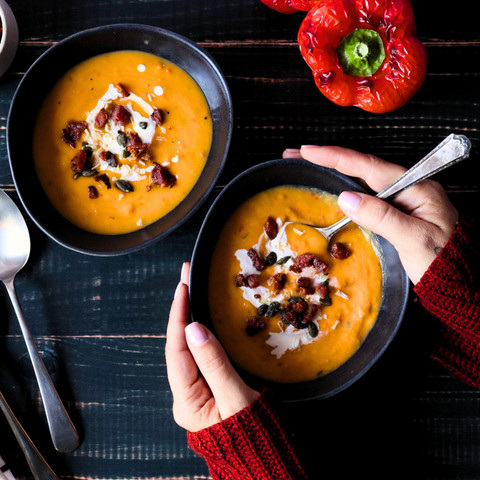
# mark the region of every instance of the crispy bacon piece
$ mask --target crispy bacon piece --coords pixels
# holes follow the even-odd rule
[[[100,128],[103,128],[107,122],[108,118],[108,113],[106,109],[102,108],[98,113],[95,118],[95,125]]]
[[[90,199],[95,199],[99,197],[98,191],[95,186],[89,186],[88,189],[88,195]]]
[[[124,106],[120,105],[116,105],[113,110],[111,114],[111,117],[115,124],[124,126],[125,125],[130,121],[130,113]]]
[[[248,287],[251,288],[255,288],[259,286],[259,276],[255,274],[250,274],[252,275],[248,275],[245,279]]]
[[[317,287],[317,291],[318,293],[320,298],[323,299],[328,295],[328,287],[325,285],[320,285]]]
[[[156,123],[157,126],[161,126],[163,122],[163,114],[162,110],[161,110],[156,107],[154,107],[154,110],[152,114],[151,115],[152,120]]]
[[[327,273],[327,265],[323,262],[317,257],[315,256],[312,263],[313,267],[321,273]]]
[[[304,328],[303,321],[303,316],[301,313],[293,311],[288,311],[282,316],[282,320],[286,323],[295,326],[293,327],[299,329]]]
[[[102,174],[100,175],[95,175],[94,177],[95,181],[99,182],[103,182],[107,188],[108,189],[112,188],[111,187],[110,179],[109,178],[107,174]]]
[[[132,133],[128,135],[127,138],[128,145],[141,145],[142,143],[142,141],[140,137],[137,133]],[[143,145],[147,145],[149,144],[145,144]]]
[[[315,318],[316,315],[318,311],[318,306],[315,304],[310,304],[310,309],[307,314],[303,317],[302,323],[305,325],[306,325]]]
[[[278,273],[272,276],[272,284],[273,288],[277,291],[283,289],[285,285],[286,279],[286,275],[283,273]]]
[[[260,258],[258,254],[254,249],[250,249],[249,251],[248,249],[247,255],[250,259],[252,263],[252,264],[257,271],[261,271],[265,269],[266,267],[262,260]]]
[[[247,285],[245,278],[243,274],[239,274],[235,277],[234,282],[235,286],[238,287],[246,287]]]
[[[66,129],[62,129],[62,142],[69,144],[73,148],[75,148],[77,142],[81,135],[87,127],[87,123],[82,121],[78,121],[72,120],[68,124]]]
[[[292,310],[298,313],[302,313],[308,310],[308,304],[305,300],[301,300],[292,304],[291,305]]]
[[[302,272],[302,268],[295,264],[291,264],[293,265],[290,265],[289,270],[293,272],[298,274]]]
[[[148,156],[147,150],[150,145],[151,144],[145,143],[140,143],[138,144],[132,144],[128,146],[127,145],[127,150],[132,154],[135,159],[147,161],[149,158],[149,154]]]
[[[170,188],[174,186],[176,182],[176,178],[169,170],[158,163],[154,162],[154,167],[151,173],[151,178],[153,183],[160,186]]]
[[[82,172],[85,166],[86,160],[87,160],[87,156],[86,152],[82,149],[78,150],[74,157],[70,162],[72,171],[77,172]]]
[[[299,277],[297,280],[297,286],[303,288],[309,287],[310,285],[310,278],[306,277]]]
[[[128,97],[130,94],[130,93],[123,84],[119,83],[115,86],[115,87],[118,92],[124,97]]]
[[[316,256],[314,254],[306,253],[308,254],[303,254],[296,257],[294,261],[297,266],[302,269],[307,267],[312,264],[313,260]]]
[[[342,243],[340,242],[336,242],[338,243],[333,244],[330,252],[332,256],[336,259],[344,259],[350,256],[352,252]]]
[[[253,316],[248,320],[246,330],[247,334],[251,336],[257,333],[263,329],[264,329],[266,325],[265,324],[263,320],[255,316]]]
[[[270,216],[269,216],[267,220],[264,225],[264,230],[268,238],[271,240],[275,239],[278,233],[278,225],[274,218]]]

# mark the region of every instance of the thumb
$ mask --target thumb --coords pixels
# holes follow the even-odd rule
[[[343,211],[354,223],[383,237],[395,246],[399,238],[404,238],[410,226],[412,220],[409,216],[382,200],[363,193],[355,192],[342,192],[338,198],[338,204]]]
[[[222,419],[229,417],[246,407],[260,394],[249,388],[234,369],[223,348],[214,335],[205,327],[197,322],[193,322],[185,328],[187,343],[197,365],[205,380],[209,386],[216,401],[216,404]]]

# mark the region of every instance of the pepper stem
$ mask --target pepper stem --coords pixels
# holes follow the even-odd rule
[[[344,73],[355,76],[360,76],[365,77],[372,76],[379,69],[385,58],[385,53],[382,40],[379,34],[375,30],[361,29],[356,29],[344,38],[337,49],[337,55]]]

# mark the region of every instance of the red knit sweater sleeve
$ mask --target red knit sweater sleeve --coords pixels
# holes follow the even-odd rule
[[[475,221],[462,219],[458,224],[451,238],[414,289],[422,305],[442,322],[442,329],[439,339],[432,348],[430,355],[440,366],[461,380],[479,389],[480,387],[480,227]]]
[[[264,391],[254,402],[243,410],[219,423],[195,433],[187,432],[190,447],[205,459],[213,479],[220,480],[300,480],[308,478],[292,446],[292,442],[285,430],[276,412],[270,392]]]

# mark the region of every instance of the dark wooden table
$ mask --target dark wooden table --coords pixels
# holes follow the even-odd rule
[[[171,413],[172,399],[167,380],[164,351],[168,313],[182,263],[189,259],[203,218],[221,188],[247,167],[280,157],[284,148],[310,144],[335,144],[371,153],[409,167],[452,132],[466,134],[474,144],[470,159],[437,176],[458,208],[465,211],[479,204],[479,177],[472,172],[478,160],[478,122],[480,110],[480,31],[471,5],[440,0],[413,0],[420,39],[424,42],[429,60],[427,79],[418,94],[405,106],[391,114],[373,115],[356,108],[340,108],[323,97],[315,86],[309,69],[299,54],[295,36],[304,14],[282,15],[253,0],[11,0],[10,4],[20,28],[20,45],[14,64],[0,83],[0,186],[21,207],[9,170],[5,140],[6,122],[10,101],[21,78],[36,58],[59,40],[89,27],[123,22],[149,24],[169,29],[197,41],[216,59],[232,91],[234,110],[234,131],[228,161],[212,196],[191,219],[167,238],[140,252],[113,258],[97,258],[68,251],[44,235],[27,217],[32,243],[31,258],[15,282],[24,313],[61,396],[81,435],[82,445],[72,454],[58,454],[51,444],[38,391],[20,330],[6,293],[0,295],[0,388],[34,442],[61,479],[209,479],[205,462],[188,449],[185,432],[174,423]],[[433,320],[412,297],[401,330],[379,362],[353,386],[328,400],[285,407],[292,412],[291,427],[308,459],[312,479],[380,478],[385,479],[480,479],[480,393],[443,373],[423,353]],[[18,479],[33,477],[3,416],[0,420],[0,453]]]

